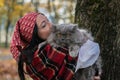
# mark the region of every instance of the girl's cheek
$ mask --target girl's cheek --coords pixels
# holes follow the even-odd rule
[[[38,36],[43,39],[47,39],[47,31],[44,29],[42,29],[38,31]]]
[[[47,24],[45,28],[38,29],[38,33],[39,37],[43,39],[47,39],[51,32],[51,26],[53,25],[49,24],[50,25]]]

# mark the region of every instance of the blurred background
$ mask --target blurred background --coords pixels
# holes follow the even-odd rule
[[[17,72],[17,66],[15,60],[12,59],[12,55],[10,53],[9,49],[9,45],[14,28],[15,24],[18,19],[24,15],[29,12],[41,12],[46,15],[49,20],[53,23],[72,23],[74,22],[75,8],[76,1],[74,0],[0,0],[0,80],[19,80]],[[29,79],[31,78],[27,77],[28,80],[31,80]]]

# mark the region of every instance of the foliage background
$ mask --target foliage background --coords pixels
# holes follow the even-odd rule
[[[75,6],[75,0],[0,0],[0,80],[19,80],[17,72],[17,66],[15,60],[13,59],[11,54],[9,50],[9,45],[14,28],[14,26],[17,20],[27,13],[32,12],[41,12],[45,14],[49,20],[53,23],[72,23],[74,22]],[[30,80],[30,78],[26,75],[28,80]]]

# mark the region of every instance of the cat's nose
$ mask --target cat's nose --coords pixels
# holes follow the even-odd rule
[[[60,40],[63,42],[65,42],[65,39],[63,38]]]

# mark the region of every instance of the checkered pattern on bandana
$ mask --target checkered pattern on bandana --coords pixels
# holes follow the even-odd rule
[[[32,38],[33,30],[35,26],[37,15],[40,15],[40,13],[30,12],[32,13],[29,13],[24,16],[18,20],[15,26],[12,38],[10,44],[10,50],[14,59],[18,61],[19,56],[20,54],[20,50],[19,49],[27,48],[26,47],[26,45],[27,47],[30,42]]]
[[[74,58],[70,57],[68,53],[68,50],[66,48],[62,48],[58,47],[57,49],[53,48],[48,44],[40,51],[38,50],[35,52],[33,60],[31,64],[26,66],[26,69],[29,75],[35,80],[71,80],[73,76],[75,69],[77,58],[78,57]]]

